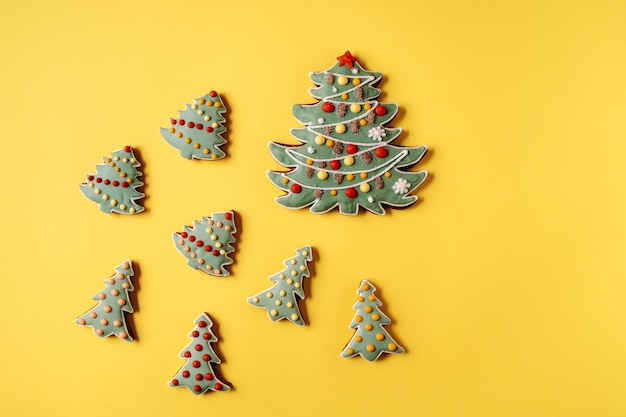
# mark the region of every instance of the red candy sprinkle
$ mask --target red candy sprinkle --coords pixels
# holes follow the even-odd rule
[[[203,349],[202,345],[198,344],[197,343],[194,347],[195,350],[197,351],[201,351]]]
[[[199,336],[199,332],[196,330],[195,329],[192,333],[192,337],[197,337]]]
[[[339,169],[341,166],[340,162],[337,160],[333,160],[329,162],[329,165],[331,169]]]
[[[180,233],[180,236],[183,238],[187,238],[188,235],[187,232],[182,231],[184,232]]]
[[[199,123],[195,126],[198,130],[202,130],[203,129],[203,125]]]
[[[216,390],[220,390],[222,389],[222,385],[220,383],[216,383],[214,386],[214,387]]]
[[[210,252],[212,249],[213,248],[209,245],[206,245],[204,248],[205,251]]]
[[[232,214],[230,212],[226,212],[228,213],[225,213],[225,219],[228,220],[232,220]]]
[[[101,183],[102,182],[102,178],[97,178],[96,181],[97,183]]]
[[[174,125],[177,123],[176,119],[171,119],[171,124]]]
[[[195,236],[191,235],[190,237],[189,235],[189,240],[190,242],[194,242],[196,240]]]
[[[358,152],[358,148],[356,145],[352,144],[348,144],[346,147],[346,150],[348,154],[354,154]]]
[[[204,245],[203,241],[199,240],[196,242],[196,246],[201,247]]]
[[[190,128],[193,128],[195,125],[195,123],[193,122],[188,122],[187,126]]]
[[[386,149],[387,148],[381,147],[375,149],[375,153],[377,157],[382,158],[386,157],[388,153]]]
[[[105,178],[104,183],[105,185],[109,185],[110,184],[110,180],[106,179]]]
[[[182,126],[183,125],[185,124],[185,121],[182,119],[181,118],[178,122],[178,124]]]
[[[298,184],[294,184],[296,183],[292,184],[290,188],[291,192],[296,193],[300,193],[301,191],[301,186]]]
[[[92,175],[88,176],[88,180],[91,181],[95,180],[94,179],[94,177],[95,176]]]
[[[211,380],[213,379],[213,375],[210,373],[206,373],[204,377],[207,380]]]
[[[327,113],[333,112],[335,107],[334,106],[332,103],[328,102],[324,102],[322,105],[322,110]]]
[[[191,357],[191,352],[189,351],[185,351],[183,355],[185,355],[183,356],[187,358]]]
[[[210,339],[210,334],[208,333],[204,333],[203,335],[203,339],[208,340]]]
[[[351,187],[349,188],[347,188],[345,192],[346,196],[350,198],[355,198],[357,195],[356,189]]]
[[[385,106],[380,105],[376,107],[375,110],[376,115],[381,116],[387,114],[387,110]]]
[[[131,151],[131,147],[129,146],[125,146],[124,149],[125,152],[130,153]]]
[[[195,379],[198,381],[201,381],[203,379],[203,375],[199,373],[195,375]]]
[[[112,185],[116,187],[120,184],[119,183],[118,181],[113,181]]]
[[[201,387],[198,385],[194,385],[193,388],[194,391],[197,392],[201,392]]]
[[[211,132],[213,131],[213,128],[210,126],[206,128],[206,131],[210,133]]]
[[[177,379],[174,379],[171,381],[172,385],[177,386],[179,385],[179,383]]]
[[[182,375],[184,378],[188,378],[190,374],[190,372],[186,370],[185,369],[182,373]]]
[[[126,182],[122,182],[122,184],[121,184],[123,188],[127,188],[128,187],[128,183]]]
[[[204,321],[199,321],[198,324],[199,327],[202,328],[206,327],[207,323]]]
[[[200,366],[200,362],[198,361],[194,361],[193,360],[192,365],[195,368],[199,368]]]
[[[212,91],[208,94],[212,97],[216,97],[217,96],[217,92],[216,91]]]
[[[209,354],[204,354],[202,357],[203,360],[207,362],[211,360],[209,359],[211,359]]]
[[[212,253],[213,256],[217,256],[219,255],[219,251],[217,250],[213,250]]]

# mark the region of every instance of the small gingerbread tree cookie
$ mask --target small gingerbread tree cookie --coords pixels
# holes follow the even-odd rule
[[[212,91],[207,94],[194,100],[192,104],[187,104],[185,110],[179,111],[179,117],[170,119],[170,128],[160,128],[162,137],[171,145],[179,150],[180,156],[187,159],[214,160],[224,158],[225,152],[219,148],[227,142],[221,135],[227,130],[224,124],[226,120],[224,116],[226,109],[217,91]]]
[[[374,294],[376,289],[368,280],[363,280],[357,291],[357,300],[353,307],[357,311],[349,327],[356,330],[354,334],[346,346],[341,353],[341,356],[345,358],[359,355],[369,361],[373,361],[377,359],[384,353],[388,353],[399,354],[405,351],[389,334],[383,326],[391,323],[390,319],[379,309],[382,304]]]
[[[261,292],[254,296],[248,298],[248,302],[254,306],[266,308],[268,316],[272,321],[286,319],[298,325],[303,325],[305,324],[298,306],[298,299],[304,299],[305,295],[302,286],[303,278],[309,277],[310,273],[307,265],[312,259],[311,250],[310,246],[305,246],[296,250],[296,255],[284,261],[285,268],[281,271],[269,277],[269,280],[275,283],[272,287]]]
[[[232,245],[235,241],[234,235],[236,231],[234,215],[233,211],[213,213],[211,217],[204,217],[199,221],[194,221],[192,227],[184,226],[182,232],[173,232],[173,240],[177,249],[187,260],[188,265],[194,269],[199,269],[208,274],[216,276],[227,276],[231,274],[225,267],[234,262],[228,255],[235,250]]]
[[[195,326],[188,336],[193,340],[178,354],[181,358],[186,360],[186,362],[173,378],[169,381],[168,385],[174,387],[186,386],[193,394],[198,395],[208,391],[227,391],[231,388],[223,382],[216,376],[212,365],[221,363],[221,359],[216,354],[211,345],[218,340],[211,329],[213,324],[207,313],[201,313],[194,322]]]
[[[130,343],[133,339],[128,330],[124,313],[132,313],[133,309],[130,299],[129,292],[135,290],[130,279],[134,274],[131,261],[127,260],[115,267],[116,273],[108,279],[104,281],[107,286],[101,291],[93,296],[93,300],[99,301],[97,305],[75,320],[78,325],[92,327],[95,334],[99,337],[105,337],[113,335]]]
[[[146,195],[137,190],[144,184],[138,179],[143,173],[138,169],[141,165],[134,154],[132,147],[128,145],[122,149],[112,152],[110,157],[103,157],[103,163],[96,165],[96,174],[87,174],[87,182],[79,185],[81,192],[89,199],[98,204],[100,210],[106,213],[134,214],[142,212],[145,208],[137,202]]]

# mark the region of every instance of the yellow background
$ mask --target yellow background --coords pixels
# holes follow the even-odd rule
[[[0,176],[1,201],[1,409],[6,416],[128,415],[313,416],[405,415],[435,417],[472,416],[626,416],[626,163],[626,4],[622,1],[467,1],[251,2],[221,1],[4,2],[0,9],[0,110],[3,151]],[[399,146],[427,145],[430,153],[417,167],[429,170],[429,181],[417,190],[421,201],[407,210],[390,210],[386,216],[318,214],[281,208],[272,199],[281,193],[265,178],[266,169],[281,169],[267,150],[267,142],[296,143],[288,129],[299,126],[290,113],[292,104],[310,103],[308,72],[327,69],[349,48],[367,70],[383,72],[382,101],[399,103],[400,112],[390,125],[404,129]],[[228,159],[213,163],[183,160],[160,136],[159,129],[187,103],[214,88],[229,106]],[[147,212],[135,216],[105,215],[77,189],[101,158],[130,143],[143,161]],[[240,229],[231,277],[220,279],[190,269],[171,243],[171,233],[213,211],[236,210]],[[271,285],[266,277],[282,269],[282,260],[307,243],[315,248],[314,272],[304,304],[309,326],[269,322],[264,311],[247,305],[245,298]],[[90,329],[77,326],[73,319],[95,305],[91,298],[125,258],[133,259],[136,271],[135,342],[97,338]],[[394,320],[388,329],[408,351],[373,363],[338,357],[349,337],[357,286],[364,277],[376,285],[386,313]],[[206,310],[217,324],[222,375],[235,389],[201,396],[165,385],[184,362],[177,355],[186,344],[195,317]]]

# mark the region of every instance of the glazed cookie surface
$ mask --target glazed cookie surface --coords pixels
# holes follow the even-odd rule
[[[294,117],[306,127],[291,129],[291,135],[301,143],[297,146],[269,142],[270,153],[279,164],[290,169],[286,172],[268,171],[267,174],[272,183],[287,194],[275,198],[277,203],[286,208],[297,209],[309,207],[312,213],[325,213],[338,207],[340,214],[356,215],[361,207],[375,214],[385,215],[385,206],[405,207],[417,202],[417,197],[411,193],[424,181],[427,175],[426,171],[411,172],[406,170],[419,162],[426,152],[426,146],[410,147],[395,146],[390,144],[401,135],[402,129],[387,126],[398,112],[398,105],[394,103],[384,103],[377,100],[382,91],[375,87],[381,80],[383,74],[365,70],[350,53],[346,51],[333,66],[324,71],[310,73],[310,78],[316,86],[308,91],[319,102],[309,105],[295,105],[292,110]]]

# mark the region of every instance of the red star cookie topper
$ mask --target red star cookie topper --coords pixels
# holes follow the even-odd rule
[[[336,57],[339,62],[339,66],[341,66],[345,65],[352,70],[353,64],[356,60],[349,51],[346,51],[342,56]]]

